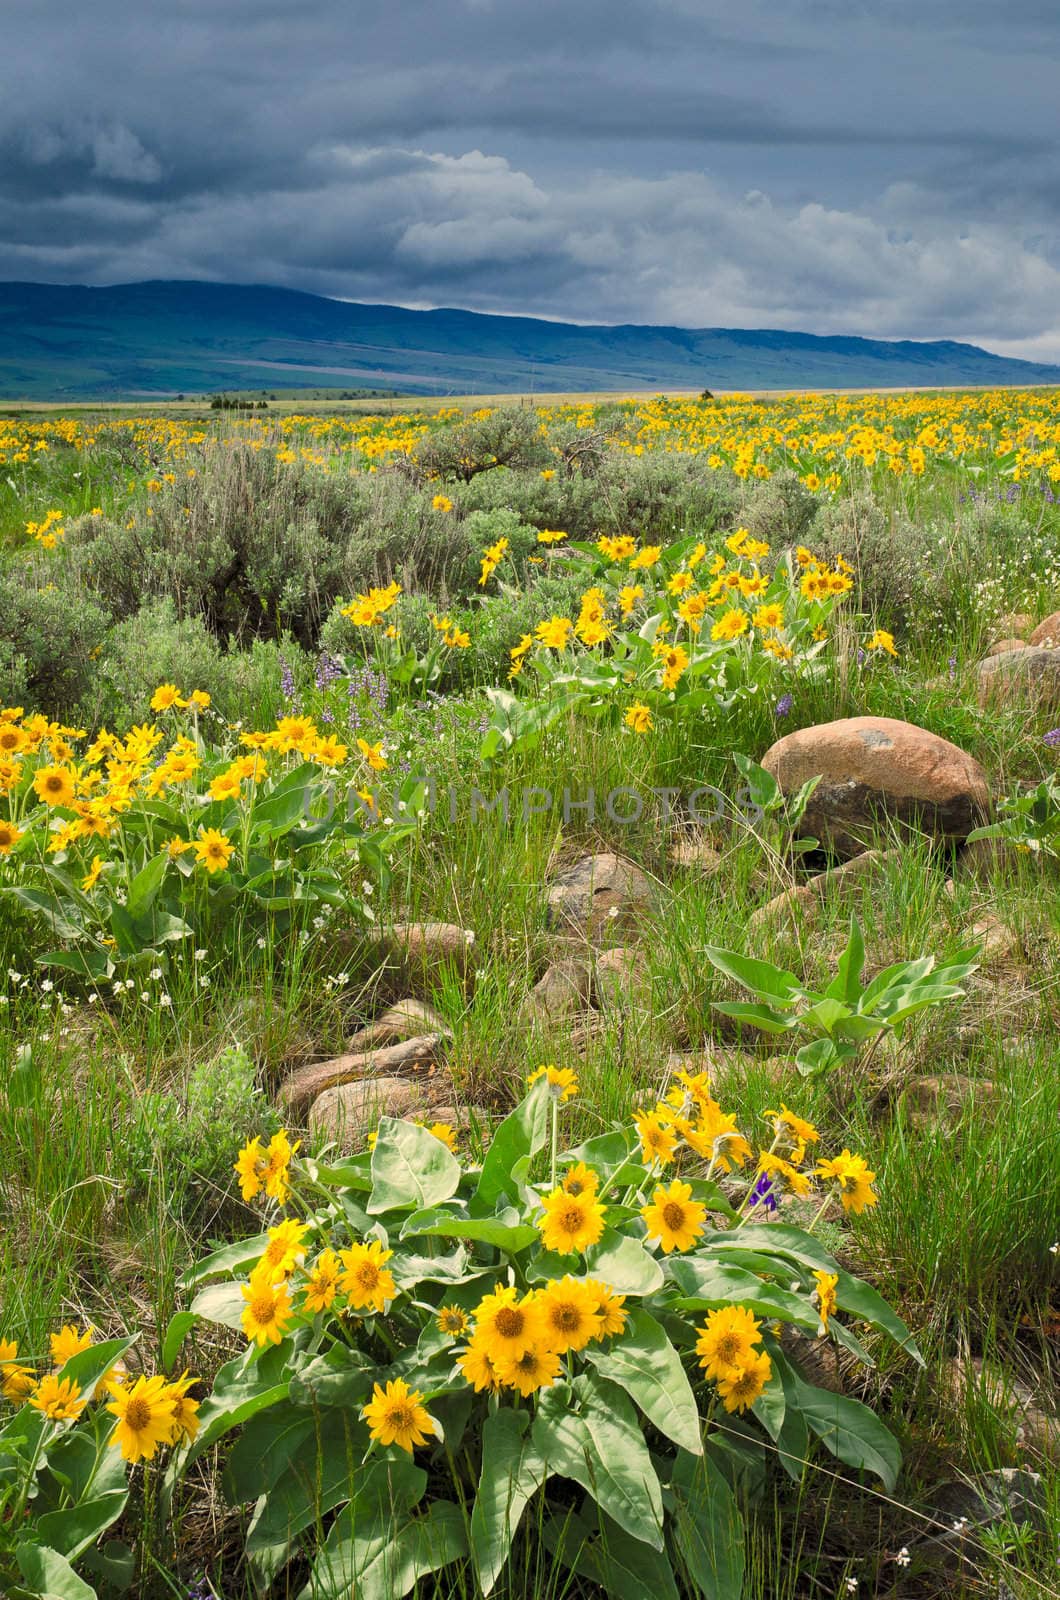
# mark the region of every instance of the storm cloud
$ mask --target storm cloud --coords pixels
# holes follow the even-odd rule
[[[181,277],[275,284],[360,300],[509,312],[585,321],[800,328],[816,332],[972,340],[1006,353],[1060,360],[1060,172],[1055,105],[1060,13],[1053,0],[931,0],[747,0],[738,8],[708,0],[316,0],[301,8],[266,0],[125,1],[36,0],[7,19],[0,71],[0,278],[95,283]]]

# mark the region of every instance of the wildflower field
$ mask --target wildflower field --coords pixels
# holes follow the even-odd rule
[[[1060,866],[1060,393],[1041,391],[630,401],[328,414],[0,414],[0,1596],[545,1600],[1058,1595],[1060,1540]]]

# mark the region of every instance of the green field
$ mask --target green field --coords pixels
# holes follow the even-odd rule
[[[186,405],[0,408],[0,1405],[0,1594],[157,1597],[348,1596],[581,1600],[644,1594],[719,1599],[1057,1595],[1060,1299],[1060,870],[1060,391],[1045,389],[721,397],[566,394],[497,410],[493,397],[313,403],[308,394],[242,414]],[[419,1393],[429,1424],[411,1451],[380,1434],[372,1386],[400,1380]],[[485,1300],[507,1282],[529,1330],[521,1355]],[[869,717],[866,777],[829,725]],[[158,1429],[146,1459],[129,1459],[136,1414],[140,1396]],[[572,1202],[589,1231],[564,1254],[561,1215]],[[708,1354],[736,1309],[738,1360]],[[565,1307],[587,1338],[546,1334]],[[805,765],[773,747],[806,729]]]

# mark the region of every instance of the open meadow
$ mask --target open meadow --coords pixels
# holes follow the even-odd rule
[[[1060,395],[1056,390],[577,400],[570,404],[225,412],[20,410],[0,423],[0,1596],[474,1600],[816,1600],[951,1596],[1042,1600],[1060,1593]]]

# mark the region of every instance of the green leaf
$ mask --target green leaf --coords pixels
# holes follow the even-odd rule
[[[666,1271],[683,1295],[683,1304],[690,1309],[706,1309],[729,1304],[747,1305],[757,1316],[788,1321],[816,1334],[819,1317],[807,1300],[788,1290],[764,1281],[753,1272],[710,1256],[689,1255],[670,1261]],[[737,1236],[741,1238],[752,1230],[743,1227]]]
[[[697,1458],[682,1451],[676,1460],[670,1486],[674,1501],[672,1524],[677,1545],[686,1573],[702,1600],[742,1600],[745,1558],[743,1518],[729,1484],[709,1454]]]
[[[852,914],[848,942],[840,958],[836,977],[825,992],[827,996],[852,1004],[856,1002],[861,991],[861,977],[865,961],[865,950],[863,937],[857,917]]]
[[[316,1432],[316,1420],[312,1412],[285,1402],[279,1403],[249,1419],[232,1448],[221,1476],[221,1483],[226,1503],[231,1506],[245,1504],[268,1492],[286,1469],[286,1460],[296,1452],[304,1440]]]
[[[663,1548],[663,1513],[660,1485],[650,1458],[636,1412],[623,1388],[593,1373],[583,1373],[570,1386],[558,1384],[542,1391],[532,1431],[533,1442],[550,1471],[578,1482],[615,1521],[631,1535],[658,1550]]]
[[[269,1243],[267,1233],[243,1239],[222,1247],[204,1258],[186,1273],[180,1281],[180,1287],[186,1289],[192,1288],[207,1278],[221,1274],[230,1275],[239,1271],[260,1258]]]
[[[91,1394],[102,1379],[121,1358],[137,1341],[138,1335],[110,1340],[91,1346],[69,1358],[62,1368],[60,1376],[65,1379],[72,1379],[84,1393]]]
[[[34,888],[21,885],[7,886],[1,892],[9,894],[33,911],[45,917],[51,930],[58,938],[76,941],[86,937],[86,929],[76,914],[76,908],[68,901],[61,901],[56,896]]]
[[[476,1189],[476,1202],[491,1213],[502,1195],[516,1196],[524,1184],[532,1157],[544,1147],[548,1137],[550,1104],[547,1081],[542,1077],[529,1089],[528,1093],[496,1130],[485,1157]]]
[[[512,1541],[527,1503],[542,1486],[547,1476],[545,1464],[527,1431],[530,1420],[528,1412],[506,1408],[486,1416],[482,1431],[482,1463],[479,1484],[471,1519],[471,1550],[482,1595],[490,1594],[507,1561]]]
[[[170,859],[164,851],[149,859],[132,880],[129,887],[126,906],[129,916],[135,921],[148,912],[153,904],[163,880]]]
[[[794,993],[799,987],[798,979],[791,973],[760,960],[716,947],[704,946],[702,951],[717,969],[740,984],[763,997],[767,997],[780,1004],[790,1004]]]
[[[239,1283],[223,1282],[208,1285],[199,1292],[191,1303],[190,1311],[194,1317],[218,1324],[237,1332],[242,1330],[242,1317],[246,1304]]]
[[[594,1532],[584,1518],[570,1516],[562,1529],[557,1529],[555,1519],[545,1530],[545,1545],[554,1548],[555,1557],[574,1572],[605,1591],[614,1600],[680,1600],[673,1573],[665,1551],[658,1550],[632,1537],[604,1513],[598,1512],[598,1531]]]
[[[624,1235],[614,1228],[605,1228],[600,1240],[586,1251],[586,1275],[598,1278],[618,1293],[633,1296],[652,1295],[663,1283],[663,1271],[656,1257],[639,1241]]]
[[[354,1502],[336,1518],[326,1543],[315,1561],[308,1585],[300,1593],[299,1600],[375,1600],[402,1600],[421,1577],[467,1555],[464,1513],[455,1504],[442,1500],[434,1501],[425,1515],[409,1515],[400,1502],[403,1481],[410,1472],[426,1483],[426,1474],[402,1461],[389,1458],[375,1462],[375,1483],[370,1491],[362,1488]]]
[[[122,1472],[122,1486],[80,1502],[40,1516],[37,1523],[37,1534],[42,1542],[69,1560],[74,1561],[106,1531],[123,1514],[128,1498],[128,1491]]]
[[[894,1493],[901,1464],[901,1453],[896,1439],[869,1408],[856,1400],[809,1385],[796,1374],[793,1378],[794,1402],[809,1427],[822,1441],[830,1452],[848,1465],[873,1472],[880,1478],[889,1493]]]
[[[843,1058],[843,1051],[835,1040],[828,1038],[814,1040],[801,1046],[795,1054],[795,1063],[798,1071],[805,1077],[817,1076],[837,1065]]]
[[[795,1024],[795,1019],[788,1017],[770,1008],[750,1002],[712,1002],[712,1009],[720,1013],[750,1024],[770,1033],[782,1034],[790,1031]]]
[[[246,1422],[259,1412],[288,1397],[289,1380],[282,1375],[285,1353],[277,1347],[256,1360],[252,1359],[252,1352],[245,1352],[222,1367],[216,1377],[212,1393],[202,1405],[199,1412],[200,1431],[196,1439],[177,1462],[180,1476],[207,1449],[227,1433]],[[167,1477],[171,1480],[177,1475],[172,1466]]]
[[[120,1540],[113,1539],[107,1541],[101,1550],[97,1549],[86,1551],[81,1558],[81,1566],[99,1577],[117,1594],[123,1594],[131,1587],[136,1571],[135,1557],[132,1550]]]
[[[487,1244],[514,1254],[524,1249],[539,1238],[539,1230],[534,1226],[520,1221],[518,1212],[511,1207],[496,1217],[473,1218],[440,1208],[431,1208],[416,1213],[406,1221],[401,1230],[401,1238],[416,1235],[421,1236],[465,1239]]]
[[[264,1491],[247,1535],[246,1552],[265,1586],[271,1583],[289,1557],[292,1543],[300,1533],[355,1496],[359,1477],[364,1475],[364,1454],[368,1443],[368,1429],[350,1412],[331,1409],[317,1419],[309,1418],[309,1432],[292,1451],[288,1442],[278,1464],[281,1469],[268,1489]]]
[[[96,1591],[79,1578],[68,1561],[54,1549],[27,1543],[18,1546],[15,1553],[20,1572],[27,1583],[42,1600],[97,1600]]]
[[[559,1159],[563,1165],[581,1162],[588,1166],[613,1187],[619,1187],[631,1183],[640,1184],[646,1171],[642,1163],[632,1155],[638,1140],[632,1127],[595,1136],[573,1149],[563,1152]]]
[[[457,1190],[461,1174],[460,1163],[443,1143],[424,1128],[403,1120],[385,1117],[380,1122],[371,1162],[372,1190],[366,1209],[373,1216],[395,1209],[431,1207],[450,1198]]]
[[[586,1346],[584,1356],[600,1375],[620,1385],[661,1433],[694,1456],[702,1452],[700,1417],[691,1386],[677,1353],[660,1324],[644,1308],[636,1307],[630,1312],[625,1330],[603,1345]]]
[[[175,1363],[181,1347],[187,1334],[194,1325],[196,1318],[195,1313],[189,1310],[175,1313],[168,1325],[161,1344],[161,1365],[167,1372]]]

